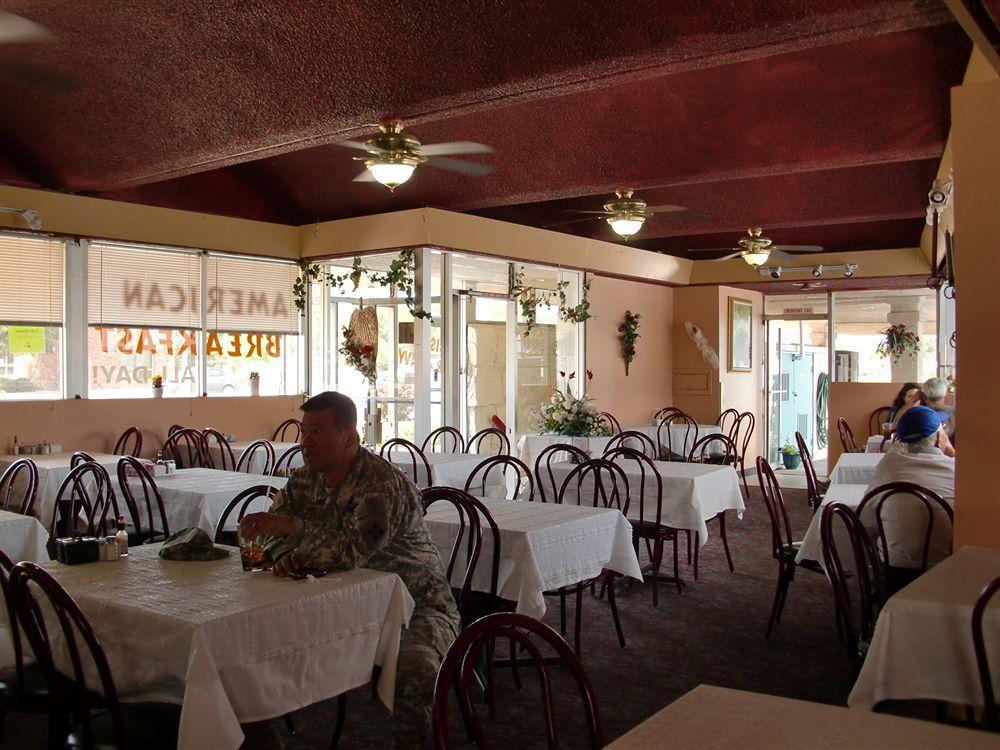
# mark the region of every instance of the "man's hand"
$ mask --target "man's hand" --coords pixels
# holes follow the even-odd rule
[[[291,573],[298,570],[301,566],[301,563],[295,551],[284,554],[275,563],[272,570],[275,577],[286,577]]]
[[[292,517],[278,514],[263,512],[259,512],[246,515],[240,522],[240,535],[245,538],[260,536],[285,536],[291,533],[294,521]]]
[[[955,458],[956,452],[945,430],[943,428],[938,431],[937,447],[947,456]]]

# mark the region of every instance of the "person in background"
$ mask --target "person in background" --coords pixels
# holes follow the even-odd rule
[[[866,492],[889,482],[911,482],[936,493],[951,506],[954,501],[955,464],[954,451],[942,426],[948,415],[924,406],[911,406],[899,419],[896,428],[897,440],[892,451],[886,454],[877,465],[874,477]],[[895,567],[919,569],[927,516],[922,503],[912,499],[892,497],[883,511],[891,564]],[[942,560],[951,550],[951,523],[940,508],[934,506],[934,527],[928,557],[928,564]],[[862,520],[868,528],[875,530],[874,502],[867,506]]]
[[[912,382],[907,382],[902,387],[897,394],[890,406],[890,412],[888,418],[888,422],[892,423],[894,428],[899,417],[911,406],[920,403],[921,393],[919,384]]]
[[[947,429],[949,437],[953,437],[955,430],[955,407],[944,402],[948,392],[948,383],[945,379],[936,377],[926,380],[922,387],[923,403],[930,408],[948,415],[947,422]]]

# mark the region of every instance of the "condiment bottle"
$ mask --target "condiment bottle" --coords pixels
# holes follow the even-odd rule
[[[15,435],[13,440],[12,447],[12,455],[20,455],[20,445],[17,436]]]
[[[106,540],[106,560],[111,561],[119,560],[119,548],[117,542],[116,536],[108,536]]]
[[[118,530],[115,536],[115,540],[117,544],[118,552],[118,556],[123,558],[128,556],[128,536],[125,527],[125,521],[124,516],[119,516],[117,522],[118,526]]]
[[[164,463],[164,459],[162,450],[161,450],[157,452],[156,460],[155,463],[158,464],[162,464]]]

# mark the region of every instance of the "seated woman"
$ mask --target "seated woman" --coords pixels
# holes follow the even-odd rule
[[[905,383],[897,394],[890,406],[891,409],[888,420],[892,424],[894,430],[899,418],[911,407],[915,405],[921,405],[923,395],[919,384],[912,382]]]

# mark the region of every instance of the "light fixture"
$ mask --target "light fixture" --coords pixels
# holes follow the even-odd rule
[[[822,264],[818,264],[812,271],[812,275],[815,277],[820,277],[824,269]]]
[[[847,264],[844,269],[844,277],[849,278],[853,277],[855,268],[857,267],[856,264]]]
[[[392,154],[385,154],[376,159],[364,161],[366,166],[376,181],[388,187],[390,191],[409,180],[418,164],[404,156]]]
[[[771,277],[776,279],[780,278],[783,270],[782,266],[778,266],[777,268],[772,270],[770,273]]]
[[[644,216],[632,214],[626,214],[621,216],[609,217],[607,221],[615,233],[627,240],[641,229],[645,220]]]
[[[766,263],[770,255],[769,249],[753,249],[741,253],[741,256],[744,261],[753,268],[756,268]]]
[[[18,214],[25,220],[32,230],[37,230],[41,228],[42,222],[35,210],[31,209],[21,209],[10,207],[0,207],[0,212]]]
[[[808,273],[817,278],[821,277],[824,272],[843,272],[844,277],[851,278],[859,267],[859,263],[846,263],[844,264],[832,264],[828,265],[820,264],[816,266],[761,266],[756,269],[761,276],[769,276],[777,280],[784,276]]]

